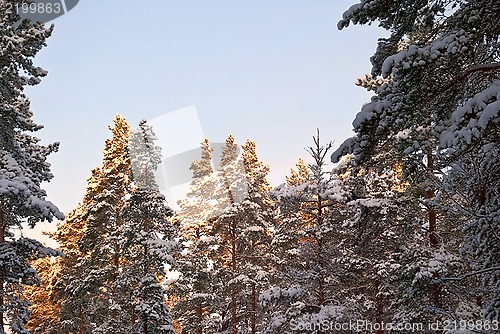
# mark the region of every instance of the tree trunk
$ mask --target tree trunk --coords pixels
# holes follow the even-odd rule
[[[196,311],[198,323],[198,334],[203,334],[203,328],[202,324],[203,318],[203,313],[202,304],[203,303],[199,302],[196,308]]]
[[[323,265],[323,257],[322,240],[318,238],[318,259],[317,257],[319,267],[318,280],[319,280],[318,285],[318,305],[323,305],[325,299],[324,288]],[[318,194],[317,203],[317,211],[318,209],[317,218],[317,229],[321,229],[323,218],[322,198]]]
[[[255,285],[256,284],[252,283],[251,308],[252,313],[251,314],[251,332],[252,334],[256,334],[256,316],[257,312],[256,307],[256,290]]]
[[[439,247],[439,243],[436,232],[437,216],[436,212],[432,204],[428,204],[427,208],[428,212],[429,232],[429,244],[432,249],[436,249]],[[442,288],[442,284],[438,283],[432,283],[432,299],[435,307],[441,307],[441,303],[440,296]],[[427,152],[427,179],[430,181],[433,175],[433,159],[434,159],[431,148]],[[435,190],[433,186],[427,184],[427,188],[425,193],[427,200],[433,199],[435,195]],[[435,279],[439,279],[439,273],[435,272],[433,276]]]
[[[84,334],[85,332],[85,328],[83,316],[83,311],[81,305],[79,308],[79,334]]]
[[[234,283],[234,279],[236,278],[236,271],[237,267],[236,256],[236,222],[233,218],[230,227],[231,249],[231,259],[232,275],[233,283],[231,287],[231,316],[232,334],[237,334],[237,307],[236,300],[237,294],[236,287]],[[225,186],[229,196],[230,204],[234,204],[234,198],[229,183],[225,182]]]
[[[437,218],[435,209],[432,205],[428,205],[428,209],[429,233],[429,243],[432,248],[438,248],[439,244],[436,233],[436,226]],[[427,177],[430,181],[433,176],[433,154],[430,148],[427,153]],[[433,199],[435,195],[435,190],[433,186],[428,185],[425,193],[428,200]]]
[[[4,282],[2,277],[0,277],[0,333],[4,333],[4,314],[3,310],[4,306]],[[5,241],[6,224],[3,212],[0,207],[0,244],[4,243]]]
[[[318,284],[318,305],[321,306],[324,304],[325,298],[324,288],[323,265],[323,257],[322,240],[320,237],[317,241],[318,245],[318,255],[317,259],[319,267]],[[317,208],[318,212],[317,217],[317,228],[320,230],[323,222],[323,213],[322,202],[323,202],[322,198],[318,194],[317,203]],[[324,332],[320,329],[317,333],[321,334]],[[318,145],[319,143],[319,132],[318,134]]]
[[[323,305],[325,300],[324,287],[324,281],[323,274],[321,271],[319,274],[319,282],[318,305],[322,306]]]
[[[232,326],[232,334],[237,334],[237,316],[236,311],[237,313],[236,296],[236,286],[234,280],[236,277],[236,268],[237,270],[236,261],[236,223],[233,218],[231,225],[231,248],[232,252],[231,256],[232,264],[232,274],[233,282],[231,288],[231,302],[232,322],[231,320]]]
[[[377,314],[376,315],[376,322],[381,325],[382,324],[383,320],[383,303],[382,299],[379,294],[379,284],[377,284],[376,301]],[[381,326],[379,327],[381,328],[377,329],[377,334],[383,334],[383,330],[382,330]]]
[[[119,244],[115,244],[114,246],[113,263],[116,268],[117,273],[118,272],[120,268],[120,252],[121,254],[120,246]],[[121,218],[120,213],[118,210],[115,215],[117,229],[119,229],[122,224],[121,223]]]
[[[137,319],[135,309],[135,305],[132,305],[132,310],[131,325],[133,327]]]

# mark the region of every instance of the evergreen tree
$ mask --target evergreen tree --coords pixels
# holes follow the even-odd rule
[[[49,236],[59,243],[58,249],[64,254],[64,257],[58,259],[56,267],[57,273],[57,280],[53,284],[52,288],[56,293],[60,309],[59,313],[60,329],[60,333],[76,333],[81,334],[90,333],[91,324],[90,323],[91,314],[92,296],[86,276],[86,272],[83,265],[86,254],[82,252],[78,246],[78,242],[82,237],[85,231],[87,222],[84,218],[86,211],[85,200],[74,209],[68,213],[65,222],[59,225],[56,231]],[[101,171],[97,168],[92,171],[92,176],[88,178],[87,191],[97,184],[95,183]],[[55,268],[46,268],[52,272]]]
[[[60,300],[54,285],[59,278],[60,270],[60,257],[57,260],[47,257],[36,260],[32,263],[33,267],[36,271],[40,279],[40,284],[33,286],[27,286],[25,290],[27,298],[32,304],[29,309],[30,313],[29,321],[26,326],[30,333],[35,334],[57,334],[62,333],[59,315],[60,309]]]
[[[172,254],[177,246],[174,240],[176,233],[168,218],[172,213],[159,189],[154,177],[154,173],[161,160],[160,148],[154,145],[156,137],[151,127],[145,121],[141,121],[139,129],[133,132],[128,146],[131,158],[133,187],[129,199],[125,202],[122,212],[123,223],[120,227],[120,233],[124,238],[122,246],[123,267],[115,282],[113,287],[120,300],[121,310],[132,310],[132,315],[130,319],[131,327],[126,333],[149,334],[165,334],[174,333],[172,320],[165,302],[165,289],[163,285],[166,274],[165,266],[174,264]]]
[[[112,139],[106,139],[103,151],[103,164],[102,168],[94,170],[92,180],[84,196],[84,210],[82,217],[86,222],[86,228],[78,243],[80,251],[86,255],[79,259],[83,272],[80,290],[87,292],[92,302],[86,309],[89,316],[87,331],[94,333],[125,333],[131,316],[124,310],[120,308],[120,295],[116,290],[114,283],[123,267],[121,246],[122,240],[121,230],[123,223],[121,211],[125,201],[125,196],[130,193],[130,173],[131,169],[129,156],[127,148],[131,129],[123,116],[117,115],[114,121],[114,127],[110,127]]]
[[[173,262],[171,254],[175,249],[175,230],[167,218],[172,215],[154,179],[154,172],[161,159],[159,148],[154,145],[155,136],[151,128],[145,121],[141,122],[138,130],[132,134],[125,119],[119,115],[114,119],[113,137],[105,142],[103,168],[93,168],[82,203],[68,215],[68,219],[51,236],[59,242],[60,248],[66,256],[58,261],[57,280],[52,290],[58,294],[60,305],[60,333],[173,333],[172,319],[165,301],[166,265]]]
[[[8,6],[21,6],[24,1],[5,1],[0,4],[0,47],[2,54],[0,61],[0,228],[0,333],[5,333],[6,324],[12,333],[29,333],[25,327],[29,317],[28,304],[24,294],[23,285],[33,285],[41,282],[29,262],[50,255],[60,254],[35,240],[23,237],[16,237],[12,231],[22,228],[22,223],[26,223],[33,228],[37,222],[65,218],[51,202],[46,200],[46,193],[41,187],[42,182],[49,181],[54,177],[50,172],[50,165],[46,160],[50,153],[57,151],[58,143],[45,146],[39,145],[39,139],[31,134],[43,127],[33,122],[29,98],[23,92],[25,87],[38,84],[47,72],[33,64],[33,58],[45,45],[46,40],[51,34],[52,28],[45,28],[42,24],[25,21],[19,23],[19,16],[13,11],[7,11]]]
[[[408,307],[403,319],[427,320],[454,316],[462,305],[469,304],[474,293],[469,286],[465,293],[453,293],[454,286],[443,284],[445,276],[454,276],[453,264],[457,256],[456,239],[462,229],[465,233],[464,250],[481,253],[484,244],[492,244],[491,239],[483,238],[483,225],[475,214],[469,214],[470,221],[453,221],[457,216],[449,213],[461,209],[452,203],[462,196],[473,196],[473,193],[461,193],[462,185],[451,181],[457,174],[453,170],[459,166],[467,165],[478,150],[488,151],[498,137],[498,76],[500,72],[498,48],[499,44],[498,1],[386,1],[364,0],[347,10],[338,25],[340,30],[351,23],[365,24],[376,21],[391,33],[390,38],[380,40],[376,53],[372,58],[372,74],[358,83],[377,94],[364,106],[353,123],[356,136],[346,141],[331,157],[336,162],[341,155],[350,152],[355,154],[355,164],[364,168],[375,167],[380,173],[401,162],[407,186],[405,192],[418,201],[424,210],[419,213],[414,207],[399,207],[420,222],[427,235],[426,245],[416,239],[412,243],[419,245],[421,257],[405,260],[403,272],[411,279],[406,285],[406,295],[419,292],[418,303],[405,303]],[[479,267],[475,267],[487,283],[496,277],[495,263],[488,260]],[[497,319],[495,293],[489,293],[488,302],[480,305],[490,319]],[[485,184],[489,173],[480,172],[474,175],[468,174],[479,184]],[[495,222],[495,198],[486,205]],[[478,264],[476,255],[469,262],[473,267]],[[452,183],[441,182],[448,174],[454,176],[446,179]],[[461,263],[458,270],[466,270],[466,263]],[[412,223],[409,218],[405,220],[409,227]],[[482,228],[467,228],[474,225]],[[479,243],[469,241],[481,239]]]
[[[299,170],[287,178],[287,184],[280,186],[273,191],[279,206],[278,224],[273,242],[273,250],[276,254],[279,274],[272,287],[263,293],[260,298],[262,303],[273,313],[265,331],[267,333],[288,333],[293,327],[297,330],[309,333],[321,333],[321,324],[325,321],[346,321],[348,314],[346,305],[340,297],[339,269],[335,264],[340,256],[341,234],[341,223],[345,214],[341,208],[343,196],[337,180],[324,169],[326,156],[332,145],[320,146],[319,133],[314,139],[315,146],[308,149],[315,162],[307,167],[301,160],[297,166]]]
[[[184,237],[191,238],[202,230],[208,228],[209,221],[217,215],[218,208],[213,200],[216,183],[216,177],[212,165],[212,154],[213,150],[210,146],[208,139],[205,139],[201,144],[201,159],[192,162],[190,168],[193,176],[186,196],[178,202],[181,209],[177,217],[181,225],[181,229]]]
[[[342,256],[335,262],[342,268],[343,274],[341,278],[343,288],[341,292],[350,302],[351,313],[360,319],[365,319],[378,324],[393,322],[410,323],[416,321],[424,322],[422,305],[413,301],[416,296],[421,300],[428,300],[427,290],[420,285],[418,279],[431,279],[434,271],[448,270],[457,266],[456,257],[451,257],[440,249],[433,253],[427,246],[427,231],[422,228],[421,211],[417,195],[407,191],[408,183],[401,180],[403,170],[397,165],[384,170],[362,169],[353,165],[352,157],[347,157],[334,169],[342,180],[342,186],[346,204],[348,209],[346,219],[342,222],[345,229],[342,238]]]
[[[270,230],[272,222],[271,205],[268,194],[269,186],[265,178],[270,169],[257,159],[254,142],[249,141],[243,146],[244,154],[239,158],[237,153],[238,147],[232,136],[228,136],[222,151],[220,171],[212,172],[211,163],[211,150],[206,140],[202,145],[202,160],[193,162],[192,167],[194,176],[188,198],[180,203],[183,208],[179,216],[180,223],[187,238],[187,252],[179,261],[185,271],[176,285],[181,292],[177,310],[187,312],[179,317],[185,330],[210,333],[237,332],[257,332],[264,316],[257,302],[258,291],[266,285],[269,260],[266,250],[270,240]]]
[[[490,321],[499,320],[500,306],[499,308],[500,293],[499,276],[500,266],[497,231],[500,223],[500,181],[498,177],[500,165],[499,157],[500,149],[498,140],[487,143],[486,139],[479,150],[467,152],[460,156],[452,162],[449,173],[444,178],[442,201],[446,200],[445,209],[449,215],[453,217],[463,232],[464,237],[460,247],[461,254],[468,260],[470,267],[468,271],[463,270],[459,275],[450,275],[442,280],[455,289],[466,298],[459,306],[456,311],[463,319],[476,320],[485,318]]]
[[[185,248],[184,252],[178,254],[175,269],[180,272],[180,277],[173,283],[173,288],[179,299],[174,308],[174,313],[181,325],[183,332],[194,333],[217,333],[220,326],[220,316],[213,305],[218,284],[215,280],[213,266],[209,258],[210,250],[214,240],[211,236],[212,223],[217,214],[219,209],[214,199],[215,194],[216,178],[212,165],[212,150],[207,138],[201,144],[201,160],[193,161],[190,167],[194,175],[185,198],[179,201],[180,210],[177,216],[180,226],[180,230]]]
[[[245,170],[247,198],[242,203],[244,221],[245,225],[240,234],[242,241],[240,247],[240,267],[247,277],[246,290],[247,318],[250,326],[248,332],[254,334],[262,331],[268,319],[267,315],[258,302],[258,297],[261,292],[269,287],[273,274],[273,258],[270,252],[270,246],[275,225],[275,217],[276,213],[274,201],[270,197],[271,186],[267,180],[267,176],[270,170],[269,166],[260,161],[257,154],[255,142],[248,139],[242,147],[242,157]]]

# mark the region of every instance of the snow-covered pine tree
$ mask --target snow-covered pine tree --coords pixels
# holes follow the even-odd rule
[[[84,265],[86,254],[82,252],[78,246],[78,242],[82,237],[85,231],[87,222],[84,218],[87,211],[84,200],[74,209],[68,213],[65,221],[61,224],[59,224],[56,231],[49,236],[59,243],[58,249],[64,254],[64,257],[58,259],[56,267],[59,272],[57,274],[57,280],[53,283],[52,290],[56,292],[59,305],[60,333],[73,333],[84,334],[91,333],[91,326],[90,322],[92,309],[92,296],[91,292],[94,287],[86,279],[86,273]],[[88,178],[87,190],[89,191],[95,186],[100,174],[100,169],[97,168],[92,171],[92,176]],[[53,268],[47,269],[54,270]]]
[[[426,291],[413,284],[413,278],[420,267],[425,268],[430,255],[426,252],[426,231],[422,230],[419,219],[421,212],[418,199],[413,194],[405,192],[407,184],[401,180],[403,172],[398,165],[383,170],[361,169],[353,164],[352,156],[347,156],[333,169],[341,181],[342,191],[345,195],[346,217],[343,222],[344,232],[342,236],[342,256],[337,258],[335,262],[343,270],[340,279],[342,283],[341,296],[348,302],[351,314],[357,318],[380,324],[394,321],[409,322],[415,319],[407,317],[407,314],[414,314],[416,309],[411,300],[417,297],[425,299]],[[381,329],[376,333],[384,333]]]
[[[290,175],[286,176],[286,183],[279,186],[272,190],[271,196],[276,199],[278,213],[276,217],[275,230],[271,244],[270,252],[275,259],[274,273],[270,283],[272,288],[259,296],[261,304],[265,305],[266,312],[272,315],[271,319],[276,322],[268,325],[268,331],[278,330],[282,318],[281,315],[284,301],[269,300],[272,294],[293,284],[294,274],[288,274],[294,272],[299,262],[297,255],[299,243],[303,240],[303,222],[307,220],[307,215],[302,210],[298,210],[297,201],[279,196],[286,194],[291,197],[292,193],[297,196],[301,196],[304,189],[303,185],[306,184],[311,172],[304,159],[300,158],[296,165],[297,170],[291,169]]]
[[[29,309],[30,311],[30,317],[26,327],[31,334],[59,334],[63,333],[61,327],[59,315],[60,309],[60,300],[54,285],[58,280],[61,272],[60,263],[60,257],[55,260],[46,256],[31,263],[41,281],[39,285],[25,287],[26,297],[32,304]]]
[[[241,232],[242,241],[240,258],[242,270],[248,278],[246,295],[247,305],[247,318],[250,323],[248,332],[252,334],[261,333],[267,323],[268,317],[266,313],[258,302],[258,297],[261,291],[268,289],[274,273],[273,269],[274,258],[270,252],[270,246],[275,225],[276,208],[275,203],[270,196],[271,186],[267,180],[270,170],[269,166],[264,164],[258,157],[255,142],[248,139],[242,147],[242,159],[245,170],[247,198],[241,203],[246,226]]]
[[[125,333],[146,334],[166,334],[175,333],[171,317],[165,301],[165,292],[166,266],[174,264],[172,254],[176,249],[176,232],[168,218],[172,215],[172,211],[168,206],[156,183],[154,173],[161,162],[161,156],[160,147],[155,146],[156,137],[151,126],[144,120],[139,123],[139,128],[131,134],[128,149],[130,155],[132,170],[132,190],[129,198],[125,201],[121,216],[122,222],[118,227],[123,240],[120,246],[123,265],[113,285],[114,292],[118,297],[121,311],[130,315],[128,322],[131,326]]]
[[[131,317],[131,310],[121,310],[120,305],[120,295],[116,293],[114,283],[124,265],[123,261],[121,245],[123,241],[122,230],[123,221],[121,215],[121,210],[125,202],[125,198],[130,192],[131,182],[130,178],[131,170],[128,148],[128,143],[131,130],[129,125],[123,116],[117,115],[114,120],[114,126],[110,128],[112,135],[112,139],[106,139],[103,151],[103,167],[92,172],[95,177],[84,196],[85,210],[82,217],[86,222],[86,228],[82,237],[78,242],[80,249],[85,255],[79,264],[84,270],[83,276],[82,289],[88,291],[91,301],[86,310],[90,317],[88,331],[94,333],[126,333]]]
[[[33,64],[33,58],[46,44],[46,39],[51,35],[52,27],[46,29],[42,24],[25,21],[17,25],[20,17],[13,11],[7,11],[8,6],[20,6],[24,1],[2,1],[0,5],[0,49],[2,53],[0,63],[0,240],[0,333],[4,333],[7,325],[12,333],[28,333],[25,327],[29,317],[28,302],[24,296],[23,285],[32,285],[40,282],[29,262],[49,255],[58,255],[59,253],[46,247],[36,240],[14,236],[14,229],[22,229],[22,224],[27,223],[31,228],[38,222],[64,218],[63,214],[50,202],[46,200],[46,193],[41,187],[42,182],[50,181],[53,176],[50,171],[50,165],[46,160],[50,153],[57,151],[58,143],[45,146],[39,145],[39,139],[31,134],[43,127],[33,122],[29,98],[24,93],[24,87],[38,84],[47,72]]]
[[[215,174],[216,184],[214,195],[219,210],[218,215],[222,214],[222,210],[235,203],[240,203],[248,196],[248,186],[245,174],[246,174],[243,159],[238,154],[238,145],[235,141],[234,137],[230,134],[226,139],[225,144],[221,150],[221,159],[219,169],[216,175]]]
[[[456,53],[447,53],[448,62],[459,60],[461,65],[455,68],[449,78],[444,84],[445,89],[456,92],[457,98],[450,109],[451,113],[446,120],[443,128],[439,128],[441,153],[449,163],[449,169],[445,176],[444,186],[440,189],[444,199],[452,199],[443,205],[461,217],[459,227],[464,235],[464,241],[460,249],[470,265],[470,271],[462,273],[449,283],[458,284],[458,288],[467,299],[469,306],[459,308],[455,311],[465,317],[473,306],[480,310],[479,320],[500,321],[500,254],[498,231],[500,224],[500,186],[499,182],[500,162],[499,158],[500,146],[500,23],[498,19],[500,5],[499,1],[455,1],[457,8],[455,12],[449,19],[448,30],[460,37],[460,43],[454,45]]]
[[[334,161],[347,152],[354,152],[356,163],[364,167],[373,166],[385,168],[400,162],[409,184],[408,188],[425,207],[425,223],[423,227],[427,230],[428,264],[411,272],[415,281],[431,287],[431,293],[414,306],[415,318],[452,316],[461,298],[452,303],[444,298],[450,296],[449,286],[443,285],[442,277],[449,274],[446,263],[457,253],[447,241],[448,235],[456,234],[455,229],[462,227],[445,214],[447,203],[439,203],[445,190],[449,193],[454,186],[448,185],[446,190],[441,184],[441,175],[450,172],[450,159],[455,159],[465,152],[477,150],[486,144],[487,150],[492,139],[497,138],[498,121],[499,29],[498,15],[500,3],[496,1],[389,1],[363,0],[345,12],[338,25],[340,29],[348,26],[350,22],[364,24],[378,21],[380,26],[390,31],[390,37],[379,41],[377,51],[372,58],[372,74],[358,84],[377,92],[370,103],[364,106],[353,123],[356,136],[346,141],[331,157]],[[484,277],[495,277],[494,262],[483,262]],[[468,240],[481,238],[476,229],[466,229],[471,224],[464,224]],[[477,251],[484,242],[491,244],[491,240],[485,239],[471,247]],[[487,304],[486,310],[497,304],[493,297]],[[486,174],[476,176],[484,183]]]
[[[180,272],[180,277],[173,283],[173,289],[179,299],[174,308],[174,316],[180,323],[183,332],[194,333],[217,333],[220,326],[220,317],[213,305],[218,284],[215,280],[213,266],[209,260],[210,248],[214,239],[211,236],[211,225],[219,210],[219,206],[215,203],[214,194],[216,183],[216,178],[212,165],[212,150],[207,138],[201,144],[201,159],[192,162],[190,169],[193,175],[186,197],[179,201],[180,210],[176,217],[179,221],[180,231],[185,248],[183,252],[177,255],[175,269]]]
[[[208,228],[209,222],[217,213],[217,208],[213,200],[216,182],[212,165],[212,154],[213,150],[210,146],[208,139],[205,139],[201,144],[201,159],[192,162],[190,168],[192,172],[192,179],[186,196],[178,201],[180,209],[177,217],[181,226],[181,231],[184,237],[190,239],[201,233]]]
[[[500,288],[499,283],[500,264],[497,232],[500,221],[500,180],[498,176],[500,169],[499,152],[500,154],[499,139],[488,143],[483,139],[479,150],[471,150],[460,155],[451,162],[449,172],[444,176],[440,203],[449,216],[453,218],[463,235],[463,240],[460,246],[460,253],[468,260],[469,268],[455,275],[447,275],[443,280],[447,286],[463,297],[455,312],[460,319],[469,320],[489,321],[500,320],[499,313]]]
[[[315,145],[307,149],[315,162],[306,168],[303,162],[298,164],[299,171],[287,178],[287,183],[276,188],[272,193],[277,201],[279,210],[278,223],[273,241],[273,250],[277,258],[278,275],[272,287],[261,294],[260,300],[272,313],[272,317],[268,323],[264,333],[288,333],[293,329],[299,332],[320,333],[323,321],[341,321],[347,319],[347,306],[340,297],[339,271],[334,260],[340,256],[341,234],[341,225],[344,215],[342,208],[343,195],[338,181],[333,174],[325,171],[326,157],[332,145],[320,146],[319,131],[317,136],[313,137]]]
[[[267,281],[269,258],[266,250],[270,242],[272,221],[271,207],[269,199],[269,185],[265,179],[270,169],[257,158],[254,141],[247,141],[242,147],[244,152],[240,158],[237,154],[237,147],[232,136],[229,136],[222,150],[221,166],[216,197],[220,203],[224,203],[220,216],[216,218],[213,224],[212,237],[216,240],[217,246],[213,248],[211,255],[214,265],[217,281],[221,283],[221,290],[217,292],[218,298],[216,302],[219,308],[219,313],[222,317],[222,327],[219,332],[224,333],[250,332],[255,333],[260,330],[260,323],[264,316],[257,304],[258,291],[266,287]]]

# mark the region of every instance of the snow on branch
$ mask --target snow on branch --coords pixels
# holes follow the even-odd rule
[[[495,266],[497,267],[492,267],[468,273],[455,277],[445,277],[438,280],[438,282],[451,282],[460,281],[466,279],[466,278],[482,274],[489,272],[496,271],[500,271],[500,266]]]

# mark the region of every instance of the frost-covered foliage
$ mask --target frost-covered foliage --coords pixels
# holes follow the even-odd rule
[[[214,194],[216,187],[216,179],[212,165],[212,150],[207,138],[201,144],[201,159],[193,161],[190,168],[193,174],[189,189],[185,198],[179,201],[180,211],[175,217],[180,227],[180,231],[185,248],[183,252],[178,254],[174,268],[180,273],[180,277],[173,283],[172,290],[179,299],[173,310],[174,317],[178,320],[183,331],[190,333],[216,333],[220,327],[220,317],[214,305],[217,296],[218,284],[215,279],[214,270],[210,256],[211,249],[216,246],[211,235],[211,224],[218,211],[218,206],[214,198]]]
[[[182,275],[174,285],[179,297],[175,310],[184,331],[201,333],[228,333],[245,332],[256,333],[262,328],[265,315],[262,311],[257,301],[258,294],[268,282],[270,271],[270,256],[268,252],[273,215],[273,206],[268,195],[270,187],[266,179],[269,169],[257,157],[255,143],[249,140],[242,146],[243,152],[241,156],[237,156],[237,146],[232,136],[228,136],[222,151],[220,171],[212,171],[211,150],[206,139],[202,144],[202,153],[201,160],[192,162],[193,178],[187,198],[179,202],[181,210],[177,217],[185,240],[186,250],[179,256],[178,267]]]
[[[428,146],[435,147],[440,140],[443,145],[458,145],[460,141],[467,143],[487,132],[498,120],[498,106],[497,102],[499,62],[498,22],[496,18],[499,3],[494,1],[433,1],[429,2],[413,1],[390,1],[390,6],[379,1],[366,1],[345,13],[341,26],[347,26],[348,22],[363,23],[380,20],[382,26],[392,30],[391,38],[380,41],[385,47],[379,48],[373,59],[372,76],[384,80],[378,87],[372,101],[364,106],[353,123],[357,135],[356,140],[346,141],[332,157],[335,161],[344,152],[353,152],[361,161],[379,145],[386,150],[393,147],[407,154],[417,154]],[[455,9],[447,11],[447,6]],[[443,21],[438,25],[435,20]]]
[[[118,114],[114,120],[114,126],[110,127],[112,138],[106,139],[103,151],[103,166],[94,170],[84,197],[85,211],[82,218],[86,221],[85,231],[78,241],[78,245],[84,256],[78,260],[83,270],[83,283],[80,279],[81,288],[87,291],[92,303],[84,310],[88,317],[88,331],[95,333],[126,333],[127,325],[123,319],[128,316],[128,312],[121,312],[119,307],[121,295],[115,293],[114,284],[123,266],[121,245],[123,241],[122,231],[123,221],[121,214],[121,209],[124,205],[126,195],[131,192],[130,165],[130,158],[128,154],[128,143],[131,130],[125,118]]]
[[[131,134],[128,149],[130,153],[133,170],[132,178],[133,184],[129,198],[125,201],[121,214],[122,224],[119,228],[122,239],[121,250],[121,269],[113,285],[114,293],[120,296],[120,310],[132,310],[131,327],[126,333],[163,334],[174,333],[173,323],[165,299],[166,290],[162,284],[167,273],[165,267],[174,263],[172,254],[176,251],[177,245],[175,241],[176,232],[168,218],[172,215],[172,211],[168,206],[155,181],[154,174],[161,159],[160,149],[153,144],[156,138],[152,128],[143,120],[137,130]]]
[[[142,120],[139,124],[139,128],[130,135],[128,147],[128,152],[130,159],[132,172],[132,177],[134,184],[137,189],[148,189],[157,190],[158,186],[156,182],[154,173],[161,162],[161,147],[154,145],[157,138],[151,126],[147,124],[147,120]]]
[[[500,320],[500,310],[499,306],[500,296],[500,255],[498,229],[500,225],[500,173],[500,151],[499,140],[495,142],[487,143],[477,149],[464,153],[451,164],[450,169],[444,180],[443,197],[450,198],[453,204],[448,207],[451,215],[455,216],[460,223],[460,228],[465,236],[460,248],[460,252],[470,263],[470,272],[465,272],[459,277],[451,280],[451,282],[460,286],[466,286],[471,297],[478,300],[477,306],[482,310],[484,316],[490,320]]]
[[[32,304],[30,307],[31,314],[26,328],[33,334],[57,334],[61,333],[61,327],[59,315],[60,309],[60,301],[59,296],[54,286],[59,279],[61,271],[60,264],[61,257],[56,259],[47,257],[34,261],[32,264],[40,279],[40,284],[35,286],[29,286],[25,288],[27,298]]]
[[[348,307],[340,293],[342,269],[335,263],[341,256],[342,221],[345,213],[345,208],[342,204],[345,195],[339,185],[340,180],[325,170],[325,157],[332,145],[320,146],[319,134],[314,139],[316,145],[308,150],[315,162],[307,167],[301,159],[297,165],[298,171],[294,171],[287,179],[287,184],[283,184],[272,192],[277,201],[279,209],[278,221],[271,248],[276,259],[277,273],[272,281],[272,287],[260,294],[260,300],[272,317],[266,328],[265,333],[288,333],[292,324],[297,323],[309,333],[309,328],[320,328],[319,324],[325,321],[346,321],[349,316]]]
[[[190,237],[206,228],[209,220],[216,216],[218,212],[218,205],[213,199],[217,181],[214,172],[212,165],[212,150],[207,138],[201,144],[201,160],[197,160],[192,162],[190,169],[193,173],[193,177],[188,191],[185,197],[178,202],[180,209],[177,218],[181,226],[181,230],[185,237]]]
[[[499,2],[495,0],[400,1],[363,0],[345,12],[338,26],[341,30],[351,23],[362,24],[376,22],[390,32],[390,37],[381,39],[375,54],[371,59],[373,65],[371,74],[358,81],[359,85],[375,92],[370,102],[363,106],[353,122],[355,137],[346,140],[331,157],[335,163],[348,153],[354,153],[353,167],[381,175],[396,165],[400,166],[405,184],[399,197],[407,199],[403,202],[396,202],[399,209],[411,215],[398,217],[389,211],[390,218],[408,228],[415,228],[415,223],[420,224],[427,236],[428,244],[423,244],[419,232],[401,244],[403,248],[417,251],[414,256],[406,255],[398,260],[404,277],[412,278],[403,285],[402,304],[406,306],[404,312],[392,312],[392,316],[403,319],[420,319],[424,320],[463,317],[463,308],[471,310],[468,318],[497,320],[499,316],[498,307],[498,262],[495,255],[497,240],[495,229],[498,216],[498,160],[495,155],[497,151],[499,114],[500,39]],[[386,255],[388,260],[398,252],[394,250]],[[399,239],[406,232],[398,231],[396,235]],[[403,299],[411,295],[417,302]],[[381,197],[392,200],[389,192]],[[390,294],[392,300],[398,296]]]
[[[49,291],[57,295],[60,323],[53,333],[160,333],[167,334],[175,332],[166,301],[166,288],[167,266],[173,264],[173,253],[177,252],[176,232],[169,219],[172,214],[154,179],[154,173],[161,160],[161,154],[155,143],[156,138],[152,129],[145,121],[141,122],[138,130],[132,132],[124,116],[117,115],[111,128],[113,137],[105,142],[103,166],[93,169],[88,181],[83,201],[69,214],[67,219],[51,236],[58,242],[65,257],[57,261],[55,266],[46,268],[44,275],[54,274],[56,278]],[[48,307],[39,298],[33,306],[39,308]],[[33,321],[38,324],[44,317],[40,313]]]
[[[219,308],[222,315],[222,324],[221,333],[229,333],[246,332],[255,333],[261,331],[266,315],[260,307],[257,300],[259,292],[266,288],[269,282],[271,257],[268,251],[272,234],[273,220],[273,203],[269,197],[270,186],[266,178],[269,172],[269,166],[262,164],[257,155],[255,142],[248,140],[242,146],[242,156],[236,158],[236,147],[227,141],[223,152],[221,167],[224,171],[217,198],[229,199],[220,216],[215,219],[213,225],[213,234],[218,242],[218,247],[213,251],[212,258],[217,269],[216,277],[221,283],[221,297]],[[240,158],[244,168],[242,172],[234,168],[240,165]],[[225,303],[231,308],[228,313],[223,308]]]
[[[50,202],[46,200],[46,192],[41,188],[41,184],[51,180],[53,176],[50,171],[50,165],[46,160],[50,153],[57,151],[58,143],[43,146],[39,144],[39,139],[31,134],[44,127],[33,122],[29,98],[24,93],[24,87],[37,85],[48,72],[34,65],[33,58],[45,45],[46,40],[51,34],[53,28],[46,28],[41,24],[25,21],[21,23],[15,12],[9,13],[7,5],[20,6],[23,1],[5,1],[0,4],[0,168],[0,333],[4,333],[6,324],[12,333],[28,333],[25,327],[29,317],[28,302],[24,297],[23,285],[32,285],[40,282],[29,262],[47,256],[55,256],[60,253],[46,247],[35,240],[14,236],[13,229],[22,229],[22,223],[26,223],[32,228],[37,222],[64,219],[64,215]]]

